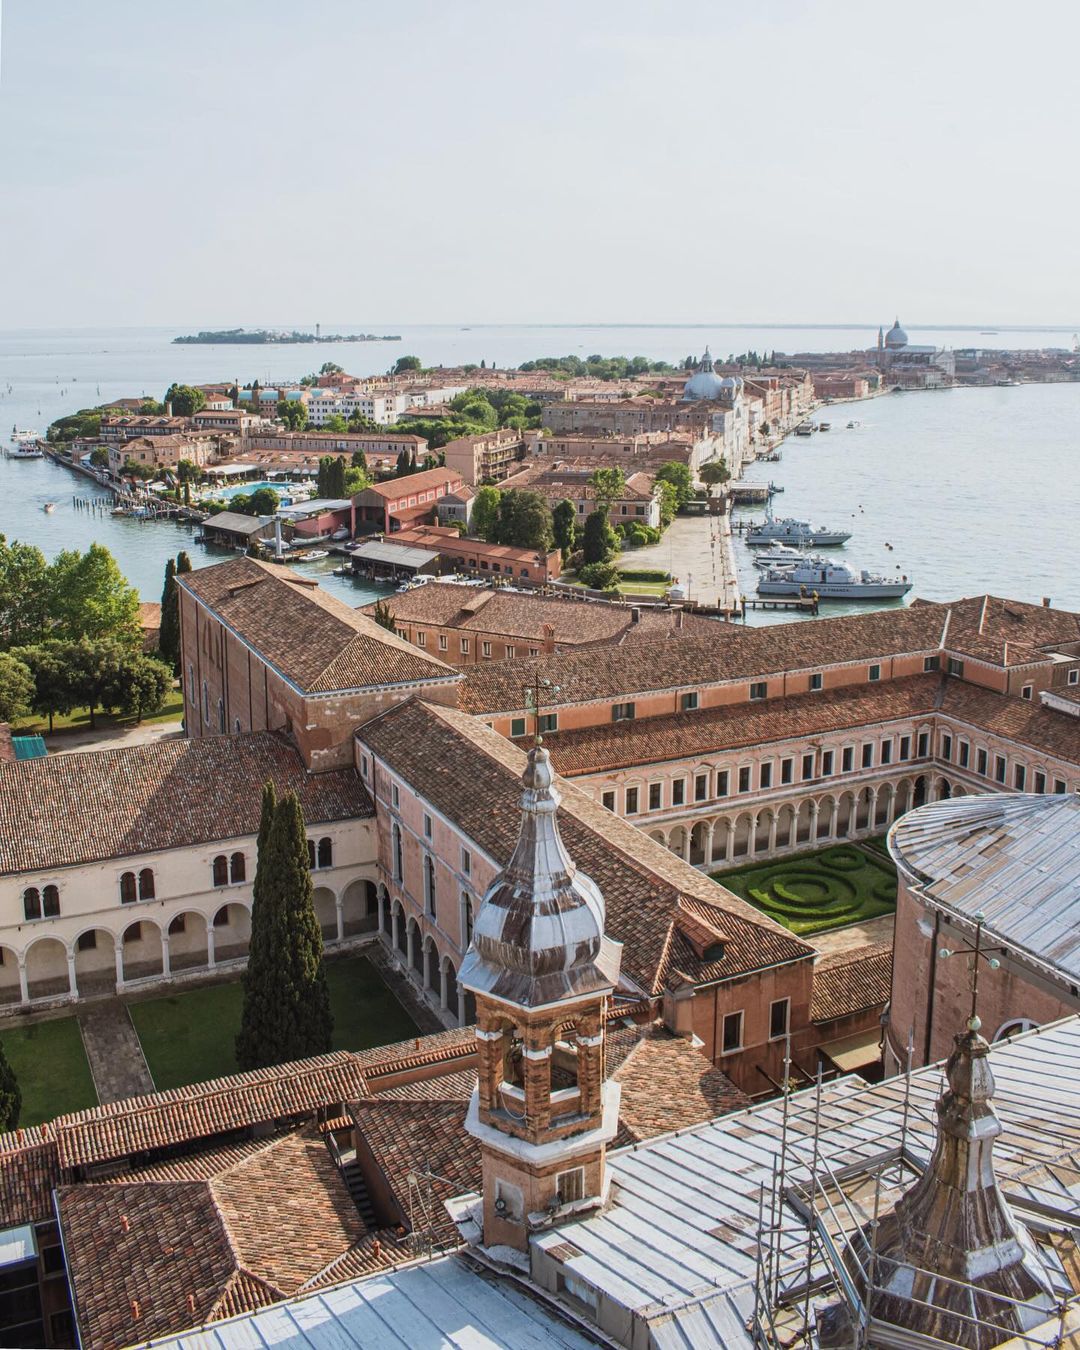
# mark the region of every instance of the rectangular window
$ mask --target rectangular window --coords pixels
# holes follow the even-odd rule
[[[1080,684],[1080,668],[1075,668],[1070,670],[1069,669],[1067,680],[1068,686],[1075,686]]]
[[[739,793],[748,793],[751,789],[751,768],[747,766],[739,768],[738,775],[738,789]]]
[[[672,795],[672,805],[677,807],[685,804],[686,784],[686,779],[677,779],[671,783]]]
[[[1034,792],[1038,794],[1045,794],[1046,786],[1046,777],[1044,773],[1040,771],[1036,771],[1034,775]]]
[[[680,697],[680,707],[682,711],[687,711],[696,710],[699,705],[699,697],[697,691],[683,693]]]
[[[831,776],[834,771],[834,751],[829,750],[822,753],[822,763],[821,772],[824,777]]]
[[[952,736],[946,733],[942,735],[941,744],[941,750],[942,758],[948,761],[952,760]]]
[[[841,769],[843,773],[851,772],[853,768],[854,752],[854,748],[849,746],[842,749],[842,758]]]
[[[662,784],[658,783],[649,784],[648,795],[649,810],[653,811],[661,809],[662,803]]]
[[[560,1203],[569,1204],[582,1200],[584,1196],[584,1168],[579,1167],[557,1174],[556,1181],[556,1187]]]
[[[1066,791],[1066,781],[1055,777],[1054,782],[1054,795],[1064,795]]]
[[[927,757],[929,750],[929,732],[922,732],[918,734],[917,745],[917,758],[923,758]]]
[[[539,731],[542,733],[552,733],[558,730],[558,713],[541,713],[538,719]]]
[[[464,875],[471,875],[471,854],[468,849],[462,848],[460,856],[461,858],[461,869]]]
[[[1022,686],[1021,697],[1025,700],[1031,701],[1033,694],[1033,686],[1029,684]]]
[[[749,697],[751,701],[759,701],[767,698],[768,686],[766,681],[751,683],[749,689]]]
[[[364,779],[369,779],[369,759],[367,755],[361,755],[361,774]]]
[[[632,788],[627,788],[625,794],[625,813],[628,815],[638,813],[638,802],[639,790],[636,786]]]
[[[426,647],[426,634],[423,630],[418,630],[416,636],[416,644],[421,647]]]
[[[924,657],[923,671],[926,673],[935,672],[940,670],[940,654],[936,654]]]
[[[1026,775],[1026,767],[1021,764],[1014,765],[1014,788],[1018,791],[1025,791]]]
[[[484,641],[482,644],[482,656],[486,658],[491,658],[491,645],[490,641]]]
[[[789,1021],[790,999],[786,998],[771,1002],[770,1007],[770,1039],[773,1040],[785,1037],[788,1031]]]
[[[793,779],[793,759],[789,757],[781,760],[780,770],[781,768],[780,779],[782,785],[792,784]]]
[[[947,667],[949,675],[962,678],[964,674],[964,661],[958,658],[949,657]]]
[[[759,787],[763,790],[770,788],[772,783],[772,762],[767,762],[760,765],[759,770]]]
[[[734,1053],[742,1048],[743,1026],[743,1012],[741,1011],[724,1015],[722,1030],[722,1054]]]
[[[823,689],[823,677],[822,673],[817,672],[810,674],[809,681],[809,690],[814,693]]]
[[[423,826],[424,836],[430,840],[432,837],[432,818],[426,812],[423,817]]]
[[[516,658],[516,647],[508,645],[505,648],[505,658],[509,660]]]
[[[612,790],[605,790],[602,794],[602,805],[608,810],[614,813],[616,806],[616,793]]]
[[[976,759],[977,766],[976,771],[981,776],[987,776],[988,772],[988,756],[987,751],[983,749],[978,749]]]
[[[612,718],[613,722],[625,720],[632,720],[635,718],[636,706],[634,702],[623,702],[614,704],[612,708]]]
[[[707,800],[709,777],[707,773],[702,773],[695,776],[694,795],[695,802],[701,802]]]
[[[911,739],[910,735],[900,736],[898,757],[900,761],[905,761],[910,758],[911,748]]]
[[[874,748],[872,743],[864,743],[861,748],[861,764],[862,768],[869,768],[873,766],[873,750]]]
[[[448,637],[444,634],[440,634],[438,638],[438,646],[440,651],[448,651]]]
[[[893,743],[891,739],[886,739],[881,742],[880,751],[880,763],[884,766],[889,765],[892,761],[892,757]]]
[[[814,777],[815,755],[811,752],[803,754],[801,764],[801,777],[802,781],[808,781]]]
[[[729,792],[729,771],[725,769],[717,771],[716,780],[716,795],[718,798],[727,796]]]
[[[958,760],[959,767],[968,768],[970,761],[970,743],[964,740],[960,740],[957,744]]]
[[[526,735],[526,720],[523,716],[511,719],[511,738],[517,738]]]
[[[876,682],[880,680],[881,670],[880,664],[874,663],[869,666],[868,671],[868,682]]]
[[[391,789],[391,798],[393,807],[398,808],[400,804],[399,789],[397,784],[392,784]]]
[[[470,651],[470,639],[466,638],[460,638],[460,651],[462,655],[467,655]]]
[[[1007,766],[1005,757],[999,755],[995,757],[994,774],[995,780],[999,783],[1004,784],[1006,779],[1006,770]]]

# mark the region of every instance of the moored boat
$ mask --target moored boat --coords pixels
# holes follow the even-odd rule
[[[745,541],[749,547],[784,544],[805,547],[828,547],[842,545],[851,537],[849,532],[834,531],[823,525],[812,527],[808,521],[791,518],[775,519],[769,516],[763,524],[747,532]]]
[[[794,566],[803,561],[807,555],[799,549],[785,545],[777,545],[764,548],[755,553],[753,557],[754,564],[760,568],[778,568]]]
[[[856,571],[843,562],[834,562],[818,557],[809,557],[796,566],[770,569],[758,582],[757,591],[760,596],[796,596],[816,594],[820,599],[872,600],[901,598],[912,589],[914,579],[906,575],[893,579],[864,570]]]
[[[38,431],[13,427],[10,439],[10,447],[5,452],[7,457],[11,459],[27,460],[43,458],[43,452],[39,444],[40,437]]]

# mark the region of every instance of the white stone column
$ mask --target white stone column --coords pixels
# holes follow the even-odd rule
[[[216,965],[215,946],[215,932],[212,919],[207,922],[207,963],[209,969],[214,969]]]
[[[400,909],[396,906],[392,909],[391,918],[391,936],[392,948],[396,958],[400,953],[400,924],[402,917]]]
[[[725,844],[725,862],[730,863],[734,861],[735,834],[735,824],[730,818],[727,822],[727,834]]]
[[[439,992],[440,1008],[444,1010],[448,1009],[447,994],[447,982],[445,961],[440,960],[439,965]]]
[[[343,898],[341,895],[335,897],[336,925],[337,941],[342,941],[344,937]]]
[[[27,1004],[29,1000],[28,977],[27,977],[25,956],[21,955],[18,958],[18,971],[20,990],[20,1000],[23,1005]]]
[[[747,855],[748,859],[756,857],[757,851],[757,833],[759,817],[759,813],[755,812],[750,814],[750,826],[748,838],[748,846]]]
[[[163,978],[168,978],[171,974],[170,945],[170,939],[167,926],[161,933],[161,940],[163,973]]]
[[[791,821],[789,829],[788,847],[793,849],[797,846],[798,838],[798,829],[799,807],[793,803]]]
[[[380,937],[384,937],[386,933],[385,914],[385,909],[387,902],[387,898],[380,886],[377,890],[378,922],[378,928]]]
[[[817,833],[820,809],[820,803],[815,799],[810,802],[810,838],[809,842],[816,845],[817,841]]]
[[[715,822],[709,822],[706,827],[705,831],[704,862],[707,867],[712,865],[713,859],[712,855],[714,846]]]
[[[878,797],[879,789],[875,786],[869,789],[869,801],[867,823],[867,829],[872,832],[876,827],[876,821]]]
[[[774,809],[771,813],[768,841],[768,851],[770,855],[775,854],[778,826],[778,811]]]
[[[691,831],[689,827],[683,826],[683,837],[682,856],[684,861],[689,864],[691,856]]]
[[[459,1025],[465,1025],[466,1019],[465,991],[459,983],[457,993],[457,1016]]]
[[[124,986],[123,955],[123,936],[121,935],[115,939],[115,963],[116,985],[118,993]]]
[[[835,841],[837,834],[839,810],[839,800],[833,797],[830,814],[829,835],[830,840]]]
[[[415,966],[416,953],[415,949],[418,938],[418,928],[413,925],[406,928],[407,940],[407,949],[406,956],[408,967],[408,972],[411,978],[417,979],[417,972]],[[422,971],[419,975],[420,985],[424,986],[423,974]]]
[[[79,997],[76,977],[75,955],[74,951],[67,951],[67,962],[69,985],[69,994],[72,999],[76,999]]]

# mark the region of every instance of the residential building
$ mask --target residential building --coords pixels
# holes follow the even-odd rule
[[[108,465],[110,474],[116,478],[122,476],[129,463],[157,471],[176,468],[181,459],[203,468],[218,456],[219,449],[218,438],[204,435],[180,434],[140,436],[108,443]]]
[[[241,408],[217,409],[204,408],[194,414],[190,423],[195,429],[230,433],[244,439],[275,415],[276,399],[273,408],[265,413]]]
[[[437,501],[465,485],[457,470],[444,467],[430,469],[369,485],[353,497],[352,534],[375,533],[388,534],[436,521]]]
[[[174,436],[188,432],[193,424],[189,418],[169,415],[142,415],[134,414],[112,415],[102,414],[100,425],[100,437],[103,442],[123,441],[136,438]]]
[[[597,507],[597,493],[591,481],[597,465],[559,462],[553,464],[543,460],[535,460],[503,482],[503,489],[525,488],[539,492],[553,510],[563,499],[573,503],[577,520],[581,522]],[[658,530],[661,524],[661,494],[654,475],[639,471],[624,476],[623,489],[608,502],[608,515],[612,524],[628,525],[638,523]]]
[[[561,553],[556,549],[546,552],[491,543],[462,535],[451,527],[425,525],[400,531],[392,537],[398,543],[438,549],[446,568],[453,571],[470,572],[479,575],[489,574],[541,584],[558,579],[561,569]]]
[[[446,466],[459,474],[466,484],[474,486],[489,482],[500,483],[513,472],[518,462],[524,459],[526,450],[523,434],[510,428],[502,428],[494,431],[452,440],[442,448]]]
[[[476,494],[475,490],[467,483],[454,492],[448,493],[437,502],[437,516],[439,525],[450,525],[458,522],[463,528],[465,533],[469,531]]]

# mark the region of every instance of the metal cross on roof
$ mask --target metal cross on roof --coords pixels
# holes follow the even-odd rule
[[[982,931],[986,916],[980,911],[973,916],[976,924],[974,946],[965,943],[959,951],[944,947],[939,950],[939,959],[947,959],[956,955],[966,955],[971,957],[970,974],[971,1010],[967,1025],[969,1030],[977,1032],[981,1029],[981,1020],[978,1015],[978,999],[980,962],[985,962],[988,969],[994,971],[1000,967],[1000,961],[994,956],[990,956],[982,944]]]
[[[532,714],[534,721],[534,746],[539,747],[542,743],[540,724],[541,713],[546,694],[548,706],[554,704],[556,696],[561,692],[560,687],[537,673],[531,683],[524,686],[524,704],[527,714]]]

